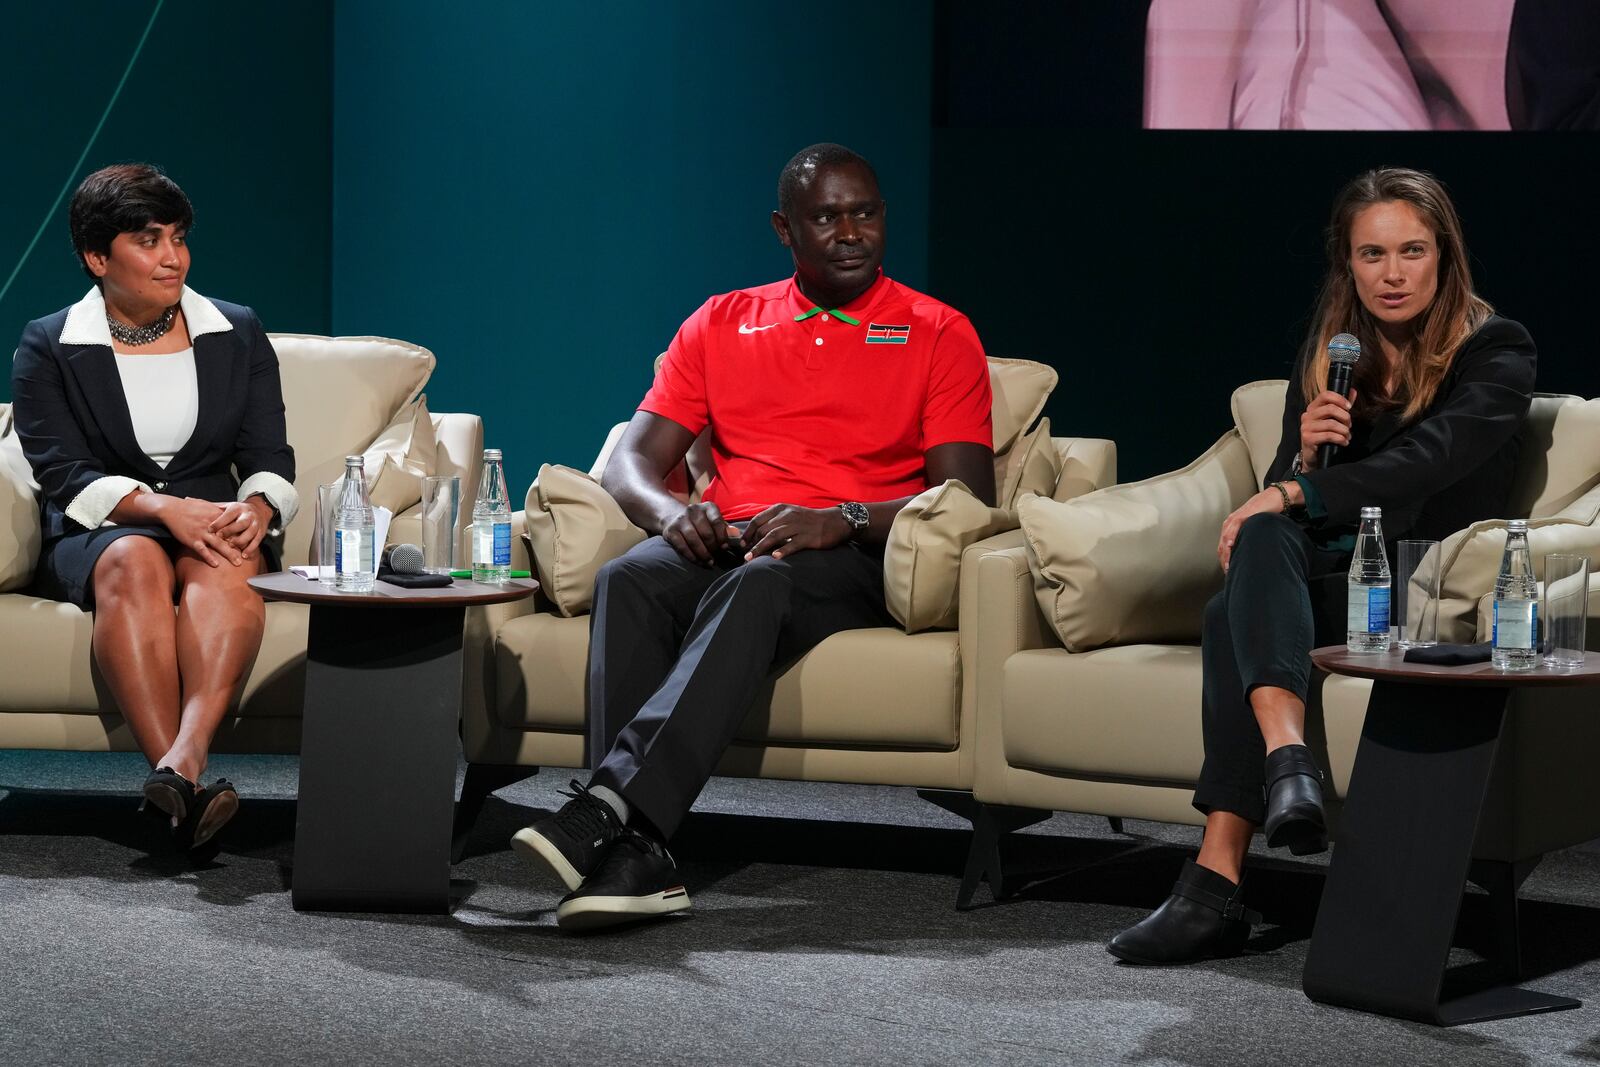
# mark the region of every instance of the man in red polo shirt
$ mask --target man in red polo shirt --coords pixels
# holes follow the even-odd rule
[[[684,323],[604,473],[603,483],[635,525],[655,535],[603,568],[596,582],[591,631],[589,692],[590,754],[596,769],[560,811],[518,832],[512,846],[567,885],[557,918],[563,929],[587,929],[684,910],[689,899],[664,843],[677,829],[769,675],[841,629],[894,625],[883,600],[882,547],[897,511],[921,491],[955,477],[990,505],[994,500],[990,387],[983,350],[966,316],[881,274],[886,208],[868,161],[837,144],[802,149],[783,169],[771,223],[796,267],[792,279],[713,297]],[[707,426],[717,472],[700,503],[686,506],[668,492],[666,480]]]

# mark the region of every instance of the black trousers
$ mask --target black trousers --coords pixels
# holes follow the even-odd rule
[[[1202,632],[1204,761],[1193,803],[1200,812],[1229,811],[1259,825],[1265,818],[1264,766],[1265,742],[1247,698],[1260,684],[1284,688],[1306,700],[1312,668],[1309,653],[1312,648],[1344,641],[1347,574],[1352,553],[1319,547],[1298,524],[1281,515],[1261,514],[1244,521],[1240,529],[1222,590],[1207,603]]]
[[[847,629],[895,625],[884,604],[882,554],[849,545],[776,559],[766,556],[738,566],[701,567],[683,560],[661,537],[652,537],[602,568],[597,579],[591,623],[588,697],[592,783],[616,790],[666,837],[676,830],[770,676],[832,634]]]

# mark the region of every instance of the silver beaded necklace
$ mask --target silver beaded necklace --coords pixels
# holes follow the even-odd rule
[[[129,346],[142,346],[153,342],[169,332],[174,321],[178,305],[169,306],[155,321],[146,325],[137,327],[126,325],[107,315],[107,323],[111,334],[116,341]]]

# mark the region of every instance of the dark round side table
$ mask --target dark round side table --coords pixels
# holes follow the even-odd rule
[[[1323,671],[1374,680],[1340,826],[1305,965],[1303,988],[1312,1000],[1447,1026],[1581,1006],[1579,1000],[1515,987],[1470,981],[1468,969],[1447,966],[1479,821],[1510,696],[1516,688],[1600,685],[1600,655],[1589,653],[1581,667],[1510,672],[1498,670],[1488,663],[1444,667],[1405,662],[1399,651],[1384,655],[1351,654],[1342,644],[1313,650],[1312,661]],[[1514,976],[1518,968],[1514,926],[1503,962]],[[1515,884],[1510,887],[1514,923]]]
[[[310,605],[292,891],[294,909],[443,913],[449,908],[450,849],[461,698],[463,628],[466,607],[515,601],[533,595],[538,583],[524,579],[497,586],[458,580],[446,588],[406,589],[379,581],[370,593],[341,592],[288,571],[253,577],[248,583],[266,599]]]

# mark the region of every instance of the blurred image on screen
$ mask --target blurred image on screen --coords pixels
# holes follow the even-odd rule
[[[1600,129],[1600,0],[1152,0],[1148,14],[1145,52],[1144,125],[1151,129],[1413,130]]]

